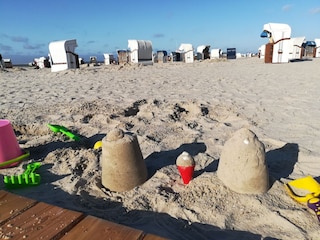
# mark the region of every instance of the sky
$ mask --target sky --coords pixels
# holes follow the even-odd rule
[[[76,39],[78,45],[75,52],[87,62],[90,56],[97,56],[98,60],[103,60],[103,53],[115,53],[120,49],[128,49],[128,39],[151,40],[154,51],[165,50],[169,52],[177,50],[182,43],[191,43],[195,49],[200,45],[209,45],[213,48],[221,48],[224,52],[228,48],[235,48],[242,53],[251,52],[255,53],[261,45],[269,40],[260,37],[264,23],[286,23],[291,27],[292,31],[291,37],[306,37],[306,40],[313,40],[320,37],[320,0],[286,0],[269,1],[253,0],[147,0],[132,1],[128,0],[89,0],[85,1],[65,0],[44,1],[36,0],[0,0],[1,17],[0,32],[0,52],[4,58],[10,58],[14,64],[31,63],[35,57],[47,56],[49,52],[48,47],[49,43],[53,41]]]

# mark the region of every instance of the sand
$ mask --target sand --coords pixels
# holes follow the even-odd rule
[[[42,178],[41,185],[34,187],[9,190],[14,193],[62,207],[82,212],[172,239],[319,239],[320,230],[317,218],[306,206],[293,201],[284,189],[284,183],[308,175],[319,178],[320,136],[319,59],[283,64],[265,64],[257,58],[196,62],[191,64],[179,63],[167,63],[150,66],[130,65],[90,66],[82,65],[80,69],[51,73],[50,69],[36,69],[25,67],[16,67],[0,72],[0,119],[10,119],[21,148],[30,151],[30,159],[13,168],[0,170],[0,175],[21,174],[28,162],[39,161],[43,164],[38,171]],[[243,194],[232,192],[216,176],[220,154],[225,142],[238,130],[244,127],[253,131],[265,146],[268,166],[272,181],[271,188],[265,194]],[[101,184],[100,150],[93,149],[94,144],[116,127],[137,135],[140,146],[148,171],[148,180],[142,185],[126,192],[111,192]],[[183,184],[176,166],[176,158],[184,151],[190,152],[196,162],[194,178],[187,186]],[[76,142],[49,130],[47,123],[63,125],[81,136],[81,142]],[[0,189],[6,188],[1,179]]]

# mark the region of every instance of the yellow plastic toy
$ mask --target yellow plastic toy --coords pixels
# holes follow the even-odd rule
[[[314,198],[319,197],[320,193],[320,185],[313,177],[308,175],[308,176],[288,182],[289,183],[285,184],[285,188],[290,196],[291,197],[295,200],[300,203],[307,203],[310,199]]]
[[[97,141],[94,145],[94,149],[98,149],[102,147],[102,141]]]

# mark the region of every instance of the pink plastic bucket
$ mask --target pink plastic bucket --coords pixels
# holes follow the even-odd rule
[[[0,119],[0,163],[16,158],[22,155],[23,153],[19,146],[19,145],[12,127],[10,121],[5,119]],[[10,165],[7,167],[17,165],[17,163],[15,163]]]

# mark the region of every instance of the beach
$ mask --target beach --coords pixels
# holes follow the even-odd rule
[[[144,66],[136,64],[91,66],[81,65],[80,69],[71,69],[59,72],[51,72],[50,68],[14,67],[0,72],[0,119],[10,120],[21,148],[30,152],[30,158],[16,167],[0,170],[0,176],[21,174],[28,162],[39,161],[42,165],[37,171],[41,176],[41,184],[33,187],[8,190],[13,193],[65,208],[78,211],[171,239],[319,239],[320,232],[319,223],[314,213],[304,205],[296,202],[287,194],[284,184],[291,180],[311,175],[319,182],[320,132],[319,63],[319,58],[282,64],[265,64],[262,59],[253,57],[230,60],[208,60],[191,63],[174,62]],[[216,175],[221,151],[226,141],[240,128],[247,128],[254,132],[264,145],[271,182],[271,186],[266,194],[239,194],[227,188]],[[115,127],[136,135],[148,170],[148,178],[145,183],[129,191],[121,192],[111,192],[101,184],[101,150],[93,148],[94,144],[102,139]],[[176,158],[184,151],[190,153],[195,161],[195,176],[189,184],[183,184],[176,165]],[[81,137],[81,141],[74,141],[59,133],[52,132],[48,127],[47,123],[63,125]],[[0,180],[0,188],[5,189],[4,182]]]

